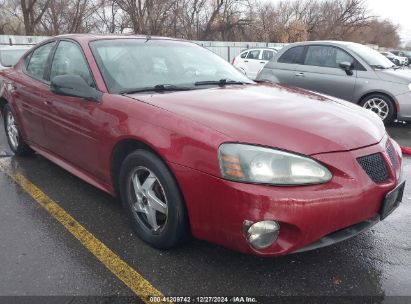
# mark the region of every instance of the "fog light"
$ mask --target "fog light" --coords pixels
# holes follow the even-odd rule
[[[260,221],[262,222],[257,222],[251,225],[246,231],[247,231],[246,235],[247,239],[252,246],[257,249],[262,249],[266,248],[270,246],[277,240],[280,228],[279,224],[274,221]]]

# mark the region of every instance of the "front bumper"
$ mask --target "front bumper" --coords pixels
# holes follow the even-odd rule
[[[210,241],[238,251],[264,256],[276,256],[294,252],[316,242],[325,236],[348,227],[377,218],[385,195],[399,183],[401,172],[401,165],[393,166],[386,151],[387,137],[378,144],[370,147],[347,152],[327,153],[312,156],[329,167],[333,175],[333,179],[328,183],[320,185],[293,187],[278,187],[231,182],[208,174],[175,164],[170,165],[181,187],[187,206],[193,235],[198,238]],[[280,223],[281,230],[278,239],[272,246],[262,250],[257,250],[250,246],[243,232],[243,221],[257,222],[263,220],[274,220]],[[355,158],[381,152],[389,168],[389,179],[381,183],[375,184],[355,159]]]
[[[295,251],[295,253],[298,253],[312,250],[317,249],[335,244],[342,241],[346,240],[359,234],[369,229],[380,221],[380,216],[378,215],[373,218],[338,231],[332,233],[323,237],[317,241]]]
[[[395,96],[395,98],[398,104],[399,108],[399,110],[397,114],[397,118],[398,120],[411,121],[411,92],[407,92],[407,93]]]

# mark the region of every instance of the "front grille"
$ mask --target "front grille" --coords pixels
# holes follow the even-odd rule
[[[372,154],[370,155],[357,158],[358,163],[359,163],[364,170],[374,182],[378,183],[386,181],[389,178],[388,169],[385,163],[381,154],[382,153],[375,153],[377,154]]]
[[[387,146],[386,151],[389,156],[390,160],[394,167],[397,167],[397,160],[396,158],[392,147],[391,144],[388,143]]]

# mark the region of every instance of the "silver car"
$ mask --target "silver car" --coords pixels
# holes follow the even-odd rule
[[[3,69],[12,67],[20,58],[30,47],[28,46],[0,46],[0,70]]]
[[[262,70],[256,78],[261,81],[266,80],[277,83],[295,86],[333,96],[353,102],[376,113],[385,123],[389,123],[396,119],[410,121],[411,117],[411,70],[400,69],[378,52],[366,46],[351,42],[329,41],[317,41],[290,44],[280,50],[268,64]]]

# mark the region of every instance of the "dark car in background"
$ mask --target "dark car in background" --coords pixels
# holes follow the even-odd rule
[[[317,41],[290,44],[279,51],[274,57],[262,70],[256,78],[260,81],[268,81],[295,86],[329,95],[350,101],[376,113],[385,123],[389,123],[396,119],[401,120],[411,120],[411,74],[409,70],[400,69],[390,61],[378,52],[366,46],[357,43],[336,41]]]

